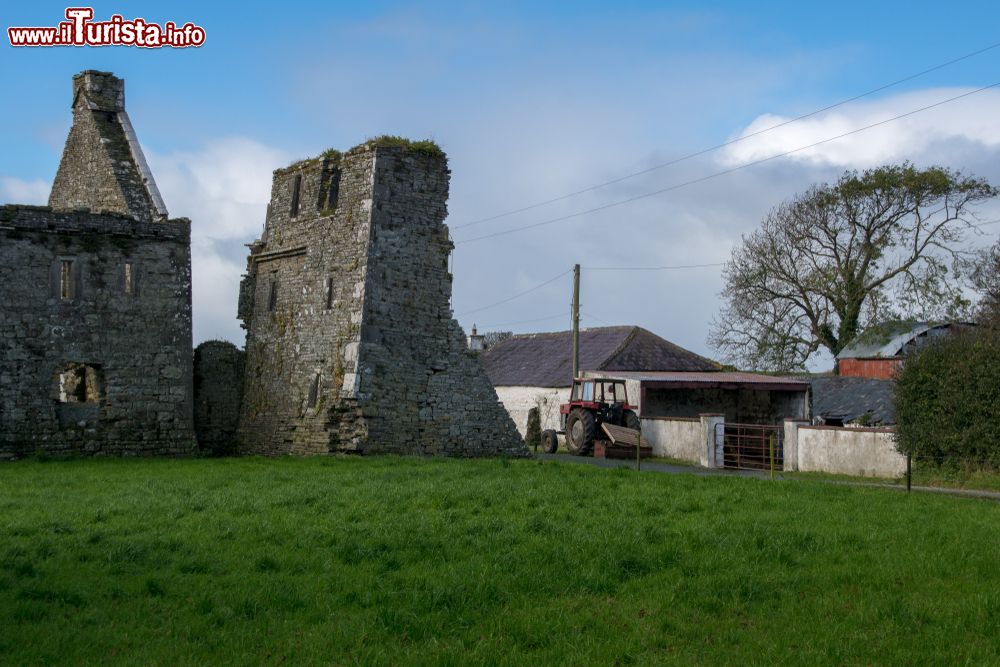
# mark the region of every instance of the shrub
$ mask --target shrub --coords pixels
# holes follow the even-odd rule
[[[995,467],[1000,466],[1000,330],[984,326],[980,329],[936,340],[907,359],[899,375],[895,395],[897,418],[898,447],[901,452],[942,464],[986,464]]]
[[[525,442],[528,447],[535,450],[540,444],[541,440],[541,431],[539,407],[532,407],[529,411],[526,429]]]

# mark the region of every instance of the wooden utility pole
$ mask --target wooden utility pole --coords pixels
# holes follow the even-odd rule
[[[580,264],[574,264],[574,280],[572,310],[572,357],[573,379],[575,380],[579,374],[579,343],[580,289]]]

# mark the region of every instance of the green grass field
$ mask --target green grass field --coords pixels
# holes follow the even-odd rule
[[[810,482],[652,474],[546,462],[383,459],[290,459],[31,461],[0,465],[0,663],[16,665],[48,663],[213,664],[580,664],[731,663],[997,664],[1000,660],[1000,507],[995,502]]]

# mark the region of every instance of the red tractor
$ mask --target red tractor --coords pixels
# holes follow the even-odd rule
[[[581,378],[574,380],[570,402],[560,406],[560,424],[565,435],[567,449],[574,455],[587,455],[592,453],[595,438],[599,436],[601,424],[605,423],[640,430],[640,422],[635,406],[628,404],[625,380],[605,378]],[[544,452],[553,453],[558,449],[557,431],[549,429],[542,433],[542,444]]]

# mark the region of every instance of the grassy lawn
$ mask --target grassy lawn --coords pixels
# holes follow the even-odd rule
[[[427,460],[386,457],[354,459],[21,462],[0,465],[0,663],[16,665],[44,663],[217,664],[276,662],[291,664],[577,664],[732,663],[996,664],[1000,659],[1000,505],[994,502],[815,483],[653,474],[547,462]]]

